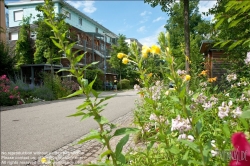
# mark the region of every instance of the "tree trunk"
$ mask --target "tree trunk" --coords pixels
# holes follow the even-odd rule
[[[189,62],[190,58],[190,39],[189,22],[189,0],[183,0],[184,6],[184,29],[185,45],[185,69],[187,73],[188,74],[190,70]]]

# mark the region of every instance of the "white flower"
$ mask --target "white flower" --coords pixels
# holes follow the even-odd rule
[[[193,142],[194,141],[194,137],[192,135],[188,135],[187,138],[189,141]]]
[[[233,109],[231,113],[234,114],[232,116],[235,118],[239,117],[242,113],[241,108],[240,107],[236,107],[236,109],[234,111]]]
[[[218,155],[218,152],[214,150],[211,150],[211,153],[214,158],[216,155]]]
[[[249,65],[250,63],[250,52],[247,52],[247,56],[245,60],[244,60],[246,65]]]
[[[187,135],[185,134],[181,134],[178,136],[178,140],[182,139],[186,139],[187,137]]]
[[[178,75],[185,75],[187,73],[185,72],[187,71],[178,69],[177,72]]]
[[[218,115],[222,120],[223,118],[228,116],[230,109],[231,104],[232,106],[232,102],[231,100],[227,106],[224,101],[223,103],[222,101],[222,106],[218,107],[219,113],[218,111]]]
[[[135,84],[134,86],[134,90],[139,91],[141,89],[139,85]]]
[[[169,91],[167,90],[165,93],[165,95],[169,96],[167,95],[169,95]]]
[[[191,126],[188,119],[181,118],[179,114],[175,119],[172,119],[172,122],[171,131],[177,130],[181,133],[183,133],[185,131],[189,131],[191,128]]]
[[[205,109],[203,110],[209,110],[207,109],[212,108],[213,104],[209,101],[205,103],[201,106]]]
[[[212,140],[211,143],[212,147],[216,148],[215,141],[216,140]]]
[[[158,120],[158,118],[155,114],[151,114],[149,118],[149,120],[153,121],[151,120],[156,121]]]
[[[228,77],[226,78],[228,82],[231,82],[232,80],[236,80],[237,78],[236,74],[233,73],[226,76]]]

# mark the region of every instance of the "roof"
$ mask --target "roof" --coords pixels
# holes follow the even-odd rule
[[[105,31],[102,33],[107,34],[109,34],[107,35],[112,38],[116,38],[119,36],[117,35],[97,22],[86,15],[80,11],[69,4],[63,0],[52,0],[53,2],[57,2],[61,4],[78,14],[85,19],[89,21],[93,24],[103,29]],[[34,5],[43,4],[44,2],[45,1],[41,1],[37,0],[38,1],[23,1],[19,2],[11,3],[6,4],[7,7],[11,7],[25,5]]]
[[[204,53],[212,47],[212,43],[215,41],[212,40],[202,40],[201,43],[200,49],[200,53]]]

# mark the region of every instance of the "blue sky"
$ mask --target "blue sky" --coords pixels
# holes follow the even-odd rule
[[[122,34],[129,38],[135,38],[139,40],[139,42],[145,45],[151,46],[152,44],[156,44],[157,40],[157,37],[160,32],[165,32],[164,26],[168,18],[167,14],[161,11],[160,6],[153,8],[148,4],[147,4],[142,1],[116,1],[68,1],[67,2],[87,15],[91,18],[99,23],[108,29],[116,34]],[[199,6],[200,12],[208,11],[208,9],[212,7],[217,1],[201,1]]]

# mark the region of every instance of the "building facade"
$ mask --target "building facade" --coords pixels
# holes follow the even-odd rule
[[[73,42],[77,42],[74,47],[75,50],[81,50],[79,54],[87,52],[82,60],[81,60],[79,65],[83,66],[90,63],[95,61],[99,61],[98,67],[105,73],[105,77],[112,77],[112,74],[116,75],[112,70],[107,63],[107,59],[111,58],[110,57],[110,53],[111,45],[116,43],[118,36],[105,27],[100,24],[89,17],[63,0],[53,0],[54,6],[55,14],[64,14],[66,17],[65,22],[70,25],[68,38]],[[11,45],[15,45],[15,43],[18,39],[18,36],[20,24],[23,18],[32,15],[30,22],[32,27],[34,28],[34,25],[31,24],[38,19],[37,14],[42,14],[36,10],[36,6],[45,3],[39,0],[35,1],[31,0],[32,1],[23,1],[12,3],[8,3],[7,5],[9,13],[9,23],[8,34]],[[66,58],[62,58],[61,63],[62,67],[68,67],[70,66],[69,62]],[[35,31],[30,33],[30,38],[34,40],[36,39],[36,35]]]
[[[6,35],[5,30],[6,32],[6,27],[5,12],[5,5],[3,1],[0,1],[0,28],[1,26],[0,31],[0,38],[2,41],[6,41]]]

